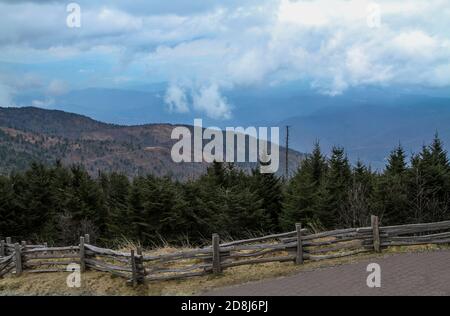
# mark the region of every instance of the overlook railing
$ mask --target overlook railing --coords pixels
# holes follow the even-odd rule
[[[370,227],[353,228],[313,233],[297,224],[295,231],[256,238],[220,243],[220,237],[216,233],[212,237],[212,244],[206,247],[165,254],[144,254],[140,248],[126,252],[122,252],[98,247],[90,244],[89,235],[80,238],[80,245],[65,247],[47,247],[47,245],[29,245],[25,243],[12,243],[10,238],[0,241],[0,278],[9,273],[20,275],[24,272],[28,273],[71,272],[72,264],[78,264],[82,273],[88,270],[103,271],[123,278],[133,285],[141,284],[147,281],[160,281],[215,274],[219,274],[226,269],[244,265],[262,264],[272,262],[293,262],[300,265],[307,262],[347,257],[363,253],[378,252],[390,246],[408,246],[428,244],[450,244],[450,221],[432,223],[379,227],[377,217],[372,215]]]

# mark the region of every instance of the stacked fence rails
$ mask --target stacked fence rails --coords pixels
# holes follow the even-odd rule
[[[2,244],[0,246],[0,257],[10,255],[14,253],[15,249],[15,244],[13,244],[10,239],[8,243],[2,240]],[[21,242],[20,246],[22,247],[20,248],[26,250],[38,248],[44,248],[48,246],[45,244],[38,245],[26,244],[25,242]]]
[[[380,227],[381,245],[382,247],[397,246],[408,246],[428,244],[446,244],[450,243],[450,221],[444,221],[444,222],[404,225],[394,226]]]
[[[67,267],[72,264],[80,264],[79,246],[70,246],[68,247],[45,247],[29,248],[25,247],[21,249],[22,261],[22,265],[23,269],[30,273],[67,272]]]
[[[284,241],[290,238],[296,239],[299,232],[295,231],[285,233],[267,236],[263,237],[225,243],[220,245],[220,265],[219,270],[221,271],[225,269],[243,265],[274,262],[283,262],[294,261],[296,258],[296,253],[297,243],[294,239],[293,243]],[[306,229],[300,229],[301,233],[305,234],[310,231]]]
[[[154,281],[169,280],[204,275],[212,272],[212,262],[213,258],[212,253],[212,248],[202,248],[200,249],[189,250],[166,254],[142,256],[142,261],[145,280],[150,281]]]
[[[14,258],[14,253],[10,255],[5,257],[1,257],[0,260],[0,278],[9,273],[13,271],[15,267]]]
[[[141,257],[144,265],[145,280],[152,281],[170,280],[203,275],[220,272],[228,268],[244,265],[248,265],[260,263],[295,261],[295,255],[289,254],[289,247],[293,246],[282,242],[283,238],[291,237],[297,234],[297,231],[291,232],[219,244],[219,235],[213,234],[212,246],[191,250],[183,251],[167,254],[145,256]],[[308,230],[304,229],[305,234]]]
[[[85,244],[85,256],[84,260],[86,269],[96,270],[98,271],[111,273],[111,274],[128,279],[132,279],[132,271],[133,273],[132,264],[131,253],[126,253],[98,247],[89,244]]]
[[[3,251],[5,256],[10,255],[14,253],[15,245],[11,243],[10,239],[8,243],[8,241],[4,243],[3,249],[4,249]]]
[[[380,251],[391,246],[409,246],[427,244],[450,244],[450,221],[433,223],[378,227],[378,217],[372,215],[370,227],[342,229],[317,233],[311,232],[297,224],[295,231],[242,240],[221,243],[219,235],[213,234],[211,246],[161,254],[148,252],[144,253],[138,248],[129,252],[121,252],[92,245],[89,241],[89,235],[81,236],[79,245],[67,247],[48,247],[44,245],[28,245],[24,242],[12,244],[11,237],[0,241],[0,277],[13,272],[19,276],[23,270],[30,273],[71,271],[67,269],[70,264],[79,264],[81,272],[92,270],[104,272],[121,277],[134,285],[150,281],[165,281],[220,273],[225,270],[239,266],[278,262],[293,262],[297,264],[353,256],[360,254]]]
[[[346,257],[362,253],[366,253],[374,250],[373,241],[373,232],[371,227],[367,227],[363,228],[355,228],[338,230],[314,234],[303,236],[301,241],[303,249],[303,259],[307,261],[315,261],[339,258]]]

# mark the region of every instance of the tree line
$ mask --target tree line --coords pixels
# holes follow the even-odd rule
[[[315,230],[368,226],[371,214],[378,215],[384,225],[426,222],[450,219],[450,164],[441,140],[436,136],[431,143],[409,159],[400,145],[391,152],[385,170],[376,172],[361,162],[351,165],[343,148],[334,147],[328,158],[322,153],[319,144],[315,145],[313,152],[302,161],[292,178],[285,180],[273,174],[262,174],[256,169],[248,174],[230,164],[214,162],[204,175],[195,180],[184,182],[175,181],[169,177],[142,176],[131,179],[120,173],[100,173],[94,178],[80,165],[65,167],[58,161],[53,167],[33,162],[28,170],[0,177],[0,235],[14,237],[20,240],[45,241],[55,244],[75,244],[81,234],[89,233],[100,244],[108,244],[119,239],[137,241],[144,245],[159,245],[163,242],[199,244],[209,239],[212,233],[218,233],[224,238],[243,238],[252,235],[293,230],[295,223],[299,222]]]

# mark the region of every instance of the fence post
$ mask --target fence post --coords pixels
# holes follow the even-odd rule
[[[7,246],[12,244],[12,238],[10,237],[6,237],[5,253],[5,255],[9,255],[13,252],[11,252],[11,248],[10,248]]]
[[[6,241],[2,240],[0,242],[0,257],[2,257],[6,256],[5,247],[5,242]]]
[[[295,259],[296,264],[303,264],[303,255],[302,236],[301,232],[302,228],[301,223],[297,223],[296,225],[297,241],[297,246],[296,261]]]
[[[212,237],[213,260],[213,272],[214,274],[218,274],[221,272],[220,265],[220,238],[219,234],[213,234]]]
[[[22,263],[22,258],[21,247],[17,242],[14,246],[15,250],[15,260],[16,272],[16,276],[20,276],[21,275],[23,270]]]
[[[138,247],[137,250],[137,257],[135,261],[136,263],[137,284],[144,284],[145,282],[145,269],[143,261],[142,247]]]
[[[90,244],[90,235],[89,234],[85,234],[84,239],[85,237],[85,244]]]
[[[373,215],[371,217],[371,223],[373,234],[373,245],[375,252],[380,252],[380,244],[379,225],[379,221],[377,216]]]
[[[85,256],[85,241],[84,237],[80,237],[79,252],[80,250],[80,272],[83,273],[86,271]]]
[[[132,283],[133,287],[137,285],[137,273],[136,264],[135,251],[133,250],[131,250],[131,256],[130,261],[131,259],[132,277]]]

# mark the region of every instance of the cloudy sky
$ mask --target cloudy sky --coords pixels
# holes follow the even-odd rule
[[[450,4],[448,0],[297,0],[139,0],[131,1],[81,0],[77,1],[81,9],[81,28],[67,27],[67,6],[71,1],[45,0],[0,0],[0,106],[13,106],[16,95],[38,90],[45,98],[34,101],[32,105],[45,106],[52,98],[72,90],[94,87],[123,88],[162,82],[169,84],[164,97],[168,110],[183,113],[193,109],[215,119],[230,118],[232,108],[223,94],[230,91],[263,85],[280,86],[293,83],[307,87],[316,93],[334,96],[342,94],[354,87],[369,85],[450,88]]]

